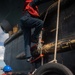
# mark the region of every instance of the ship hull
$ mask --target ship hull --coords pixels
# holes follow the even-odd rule
[[[28,73],[30,71],[31,71],[32,64],[28,63],[24,58],[24,60],[20,60],[16,59],[16,57],[19,53],[24,52],[24,39],[23,34],[24,33],[20,32],[16,34],[15,34],[6,40],[4,44],[5,44],[5,53],[4,60],[6,63],[6,64],[10,65],[13,69],[14,72],[19,72],[23,73],[21,72]],[[72,3],[67,4],[67,7],[64,8],[64,7],[65,6],[61,7],[60,18],[59,33],[59,40],[64,39],[67,37],[67,38],[72,37],[74,37],[75,35],[75,4],[74,2]],[[43,35],[43,38],[45,42],[45,46],[47,44],[55,41],[55,31],[57,30],[51,31],[56,28],[56,23],[57,13],[56,8],[57,4],[55,7],[50,9],[48,15],[46,19],[45,24],[44,26],[46,30],[45,31]],[[71,49],[66,52],[59,53],[57,54],[57,58],[58,62],[66,66],[67,67],[75,74],[75,49],[71,48],[73,49]],[[53,60],[53,54],[49,54],[48,57],[47,61],[45,58],[45,63],[47,63],[49,61]],[[35,64],[36,64],[38,68],[40,66],[40,62],[37,61]],[[41,17],[42,19],[44,18],[42,17]]]

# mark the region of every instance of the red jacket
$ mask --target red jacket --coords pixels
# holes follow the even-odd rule
[[[34,8],[30,6],[30,3],[34,0],[25,0],[24,7],[24,11],[28,11],[31,15],[35,17],[39,17],[38,8],[36,5],[34,10]]]
[[[2,75],[6,75],[4,72]]]

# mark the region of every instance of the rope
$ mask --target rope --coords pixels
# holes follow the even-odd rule
[[[48,12],[52,7],[56,6],[57,2],[58,3],[58,7],[57,18],[57,27],[56,32],[57,30],[56,35],[57,35],[56,38],[55,51],[54,54],[54,59],[56,62],[56,54],[57,50],[56,49],[57,49],[57,45],[58,35],[58,30],[59,18],[59,12],[60,4],[60,0],[59,1],[54,3],[54,4],[49,6],[47,10],[43,21],[45,22]],[[38,46],[37,44],[37,50],[40,49],[40,55],[42,55],[42,43],[41,42],[43,31],[42,29],[39,36]],[[41,65],[43,65],[43,57],[41,57]],[[31,62],[33,62],[40,58],[40,56],[38,57],[34,60]],[[61,1],[62,1],[63,0],[61,0]]]
[[[35,59],[30,61],[30,63],[32,63],[39,59],[40,58],[44,56],[42,53],[41,55],[40,55],[36,58]]]
[[[39,38],[38,45],[36,45],[37,47],[37,51],[39,48],[40,52],[40,56],[30,62],[32,63],[39,59],[41,55],[43,55],[42,52],[42,45],[41,40],[42,38],[43,28],[40,33]],[[56,6],[57,2],[55,2],[55,3],[49,6],[46,11],[45,16],[43,20],[45,23],[45,21],[47,17],[48,12],[52,7]],[[43,65],[43,56],[41,58],[41,65]],[[35,47],[35,46],[34,45],[34,47]],[[33,47],[32,46],[32,48],[33,48]]]
[[[51,62],[57,63],[56,57],[57,55],[57,49],[58,37],[58,31],[59,25],[59,21],[60,9],[60,0],[58,0],[58,4],[57,17],[57,23],[56,28],[56,32],[55,45],[54,56],[54,60],[50,61]]]
[[[55,43],[55,47],[54,56],[54,60],[50,61],[50,63],[53,62],[57,63],[56,57],[57,51],[57,45],[58,37],[58,33],[59,21],[59,16],[60,4],[60,0],[58,0],[58,8],[57,15],[57,19],[56,32],[56,37],[55,41],[56,39]],[[41,38],[42,40],[42,35],[43,31],[41,30],[39,37],[39,39],[37,49],[40,49],[40,56],[35,59],[32,61],[31,62],[31,63],[37,60],[41,57],[41,65],[43,65],[43,60],[42,47]],[[48,12],[50,8],[51,7],[52,9],[52,7],[51,5],[47,10],[47,11],[44,18],[44,22],[45,22]],[[34,70],[34,72],[35,72],[35,71]],[[33,72],[33,74],[34,74],[34,73]]]
[[[42,55],[42,45],[41,40],[42,40],[43,28],[40,33],[39,38],[37,49],[40,49],[40,55]],[[47,9],[43,22],[44,21],[45,22],[49,9],[51,6]],[[43,65],[43,57],[41,57],[41,65]]]
[[[40,49],[40,56],[42,53],[42,43],[41,42],[43,31],[42,29],[39,36],[39,40],[38,44],[37,49]],[[55,3],[54,4],[49,6],[47,10],[43,21],[45,22],[47,15],[49,10],[59,2],[57,2]],[[41,57],[41,65],[43,65],[43,57]]]
[[[39,37],[39,39],[37,49],[40,49],[40,55],[42,55],[42,42],[41,44],[42,35],[43,31],[41,30]],[[41,57],[41,65],[43,65],[43,57]]]

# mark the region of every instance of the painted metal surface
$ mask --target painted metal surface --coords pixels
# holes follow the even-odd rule
[[[4,42],[6,43],[5,45],[6,50],[5,51],[5,57],[4,62],[5,60],[6,64],[8,64],[13,68],[14,72],[24,72],[26,73],[30,71],[31,69],[31,64],[30,64],[25,60],[17,60],[16,57],[18,54],[24,51],[24,42],[23,38],[24,39],[22,34],[20,35],[19,35],[11,40],[11,41],[10,40],[10,38],[7,40],[10,41],[11,42]],[[69,4],[66,8],[61,8],[60,19],[59,34],[59,39],[65,38],[66,37],[75,36],[75,3],[71,3],[73,4]],[[52,11],[50,12],[49,13],[46,20],[44,27],[47,28],[43,35],[44,37],[43,39],[45,40],[45,44],[52,42],[55,40],[55,30],[51,32],[51,30],[55,29],[56,25],[56,9],[52,9],[54,10],[50,10]],[[63,53],[59,53],[57,56],[57,58],[58,62],[63,64],[69,68],[69,70],[70,68],[75,75],[75,57],[74,59],[75,55],[75,50],[73,51],[71,51]],[[49,55],[49,59],[48,59],[49,61],[53,59],[53,55]],[[14,22],[12,23],[18,22],[17,20]],[[19,18],[18,14],[16,17]],[[37,64],[36,62],[36,65],[39,65],[40,63]],[[15,18],[12,18],[12,22],[13,20]]]

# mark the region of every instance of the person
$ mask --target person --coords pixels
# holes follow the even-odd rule
[[[3,69],[4,73],[4,74],[1,75],[12,75],[12,68],[8,65],[6,65],[6,67],[5,65]]]
[[[36,43],[38,42],[40,32],[43,26],[44,22],[40,19],[39,18],[40,15],[39,14],[38,5],[44,2],[51,1],[49,0],[25,0],[23,12],[25,14],[21,17],[19,25],[21,28],[23,32],[24,38],[25,54],[25,58],[27,59],[31,59],[32,56],[30,50],[31,42]],[[31,29],[34,28],[35,28],[34,32],[31,36]],[[41,42],[42,42],[42,41],[41,40]]]

